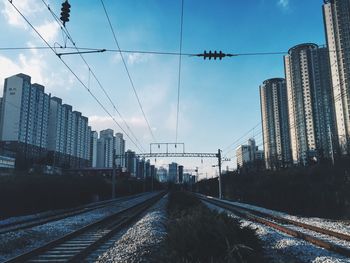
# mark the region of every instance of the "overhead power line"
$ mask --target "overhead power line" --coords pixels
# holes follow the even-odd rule
[[[82,50],[95,51],[104,50],[104,52],[114,52],[123,53],[142,54],[161,55],[184,56],[203,56],[204,54],[193,53],[174,52],[167,51],[145,50],[134,50],[116,49],[104,48],[84,47],[77,47],[78,49]],[[236,56],[248,56],[271,55],[281,55],[289,53],[286,51],[284,52],[264,52],[242,53],[233,53],[229,55]],[[39,47],[0,47],[1,52],[2,51],[21,50],[32,50],[49,49],[49,47],[41,46],[37,46]],[[76,47],[67,46],[57,46],[59,47],[55,47],[55,49],[76,49]]]
[[[176,123],[176,138],[175,140],[177,144],[178,139],[178,135],[179,117],[180,97],[181,78],[181,72],[182,60],[182,56],[179,56],[178,75],[178,79],[177,100],[177,104]],[[179,52],[181,55],[182,51],[182,47],[183,31],[183,16],[184,4],[184,0],[182,0],[181,3],[181,9],[180,28],[180,35]]]
[[[76,44],[68,30],[63,24],[62,22],[55,13],[45,1],[46,0],[42,0],[43,4],[46,6],[53,17],[60,27],[62,31],[71,42],[74,46],[69,48],[76,50],[78,52],[71,52],[71,54],[79,54],[89,71],[89,79],[91,74],[97,82],[99,84],[98,85],[105,95],[111,104],[113,108],[118,115],[120,117],[127,129],[140,147],[137,147],[143,152],[145,151],[138,139],[133,132],[114,103],[104,87],[93,71],[88,63],[82,54],[88,52],[104,52],[107,50],[103,49],[94,49],[89,51],[83,52],[82,53],[81,49],[76,46]],[[64,47],[58,44],[58,47],[54,47],[55,51],[59,48],[61,49],[65,49],[67,47]],[[59,57],[63,54],[70,54],[68,53],[60,53],[56,52],[56,53]],[[124,132],[124,129],[121,130]],[[83,49],[86,50],[88,49]]]
[[[104,12],[108,21],[109,26],[111,30],[115,43],[118,49],[125,69],[132,88],[133,90],[139,106],[146,122],[150,133],[154,141],[156,141],[156,140],[149,122],[147,118],[142,105],[140,99],[136,90],[128,68],[122,52],[120,50],[120,46],[116,36],[116,34],[113,27],[111,23],[111,21],[106,8],[104,4],[103,0],[101,0],[101,3],[103,7]]]
[[[114,49],[106,48],[82,47],[60,46],[54,48],[57,49],[75,49],[77,48],[81,50],[95,51],[104,50],[104,52],[116,52],[121,53],[142,54],[161,55],[184,56],[191,56],[204,57],[204,53],[188,53],[164,51],[148,50],[150,51],[144,50],[136,50]],[[224,55],[233,57],[242,56],[254,56],[277,55],[284,55],[288,54],[288,51],[278,51],[274,52],[257,52],[235,53],[227,53]],[[49,47],[41,46],[36,47],[0,47],[0,51],[25,50],[32,50],[49,49]],[[217,53],[216,57],[220,58],[220,53]],[[215,53],[212,53],[212,58],[215,58]],[[337,51],[331,50],[326,51],[329,52],[335,52]],[[209,58],[209,53],[206,53],[207,58]]]
[[[38,31],[32,24],[23,14],[11,0],[7,0],[14,8],[17,12],[28,24],[45,43],[49,48],[59,59],[75,77],[78,81],[88,92],[99,105],[111,118],[127,136],[134,145],[141,151],[139,147],[134,141],[115,119],[106,108],[99,100],[84,83],[79,77],[72,69],[62,58],[58,57],[56,52],[54,49]]]
[[[234,149],[234,145],[236,145],[239,141],[243,139],[258,127],[261,123],[261,121],[259,121],[256,125],[243,134],[242,136],[237,139],[232,143],[231,143],[223,149],[223,153],[225,156],[225,152],[230,151]]]

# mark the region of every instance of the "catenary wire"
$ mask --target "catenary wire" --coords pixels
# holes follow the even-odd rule
[[[145,151],[138,139],[129,126],[119,110],[117,108],[115,104],[100,81],[92,70],[90,66],[84,57],[80,52],[80,48],[77,47],[75,42],[73,40],[71,35],[66,27],[64,27],[61,21],[57,16],[52,10],[48,4],[43,0],[42,0],[43,4],[47,7],[51,14],[59,25],[63,32],[71,42],[74,46],[69,48],[77,50],[81,58],[84,62],[89,71],[89,76],[90,78],[90,74],[94,77],[98,84],[98,85],[105,95],[111,104],[115,111],[119,116],[130,133],[133,137],[136,142],[139,146],[138,149],[142,148],[141,149],[141,153]],[[65,47],[61,47],[63,46],[59,45],[59,48],[67,48]]]
[[[115,52],[139,54],[165,55],[182,56],[195,56],[198,54],[196,53],[182,53],[176,52],[162,51],[148,50],[150,51],[144,50],[133,50],[117,49],[105,48],[81,47],[63,46],[59,45],[61,46],[55,48],[64,49],[75,49],[77,48],[81,50],[94,51],[105,50],[105,52]],[[233,53],[234,57],[241,56],[252,56],[275,55],[279,55],[288,54],[288,52],[286,51],[281,51],[277,52],[263,52],[237,53]],[[0,51],[25,50],[46,49],[49,49],[49,47],[42,46],[38,46],[36,47],[0,47]],[[327,51],[330,52],[336,52],[334,51]],[[63,27],[62,30],[64,30]]]
[[[101,0],[101,3],[106,17],[108,21],[109,26],[113,35],[114,40],[117,47],[123,63],[125,69],[132,88],[133,90],[139,106],[146,122],[150,133],[154,141],[156,141],[155,137],[149,122],[147,118],[142,105],[139,97],[135,87],[125,60],[122,52],[120,52],[120,46],[116,36],[116,34],[111,22],[108,12],[104,4],[103,0]]]
[[[176,122],[176,134],[175,138],[176,144],[178,141],[178,135],[179,117],[180,98],[181,79],[181,72],[182,60],[182,56],[179,56],[178,71],[178,78],[177,97],[177,103]],[[181,3],[181,9],[180,28],[180,35],[179,52],[181,55],[182,51],[183,33],[183,20],[184,4],[184,0],[182,0]]]
[[[140,150],[141,150],[138,146],[128,134],[115,119],[105,107],[99,100],[84,83],[79,77],[65,61],[58,56],[60,60],[75,77],[78,81],[88,92],[100,106],[112,119],[119,127],[128,137],[133,144]],[[57,57],[57,54],[54,49],[45,39],[37,30],[32,24],[23,14],[11,0],[7,0],[15,9],[19,14],[28,24],[36,33],[45,43],[51,50]]]

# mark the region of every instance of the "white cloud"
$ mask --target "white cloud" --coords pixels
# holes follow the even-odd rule
[[[43,37],[49,42],[54,41],[60,29],[56,21],[50,22],[46,20],[42,21],[45,16],[51,17],[49,13],[44,4],[36,0],[22,0],[13,2],[18,9],[34,26]],[[3,1],[1,14],[5,19],[9,25],[18,28],[25,30],[30,30],[35,37],[38,35],[29,27],[27,23],[15,9],[8,1]]]
[[[151,56],[153,55],[146,54],[133,53],[129,54],[123,54],[123,56],[128,65],[132,65],[144,63],[149,62]],[[113,63],[118,64],[122,62],[122,60],[119,52],[117,52],[112,56],[111,60]]]
[[[284,9],[288,9],[289,7],[289,0],[278,0],[277,5],[283,8]]]
[[[34,48],[32,47],[36,47],[36,45],[29,41],[28,41],[26,45],[29,47]],[[38,55],[38,50],[36,49],[32,49],[30,50],[33,55]]]
[[[94,116],[89,116],[89,123],[93,128],[93,129],[98,131],[110,128],[115,130],[116,131],[120,131],[120,129],[110,116],[104,116],[92,115]],[[147,126],[147,125],[144,119],[140,117],[132,117],[130,118],[124,118],[129,127],[133,130],[135,129],[140,130],[144,130]],[[123,121],[119,118],[114,117],[116,118],[115,119],[123,128],[127,133],[130,133],[125,126]]]
[[[132,54],[128,54],[127,56],[127,60],[128,64],[132,65],[135,64],[144,63],[149,61],[151,55],[140,54],[138,53],[134,53]]]
[[[111,58],[111,62],[115,64],[119,64],[122,60],[121,61],[121,57],[119,53],[116,53],[112,55]]]
[[[27,25],[23,18],[20,15],[11,4],[7,1],[3,1],[2,5],[2,9],[1,13],[5,18],[9,25],[25,29],[27,28]],[[35,17],[38,12],[42,12],[44,9],[44,5],[40,4],[39,1],[33,0],[23,0],[19,1],[13,1],[16,6],[23,14],[25,16]]]
[[[50,43],[51,42],[56,39],[56,37],[60,29],[59,24],[58,26],[57,22],[53,21],[54,22],[45,22],[45,23],[41,25],[36,27],[37,31],[41,34],[44,39]],[[33,33],[36,35],[36,34],[34,31]]]
[[[44,77],[43,71],[46,65],[42,60],[40,56],[32,57],[28,57],[23,54],[19,54],[17,61],[16,60],[12,60],[4,56],[0,56],[0,79],[1,95],[4,81],[4,79],[8,77],[19,73],[23,73],[32,76],[32,82],[44,83]]]
[[[26,23],[23,19],[9,2],[5,1],[3,3],[3,7],[1,12],[3,16],[4,16],[8,23],[10,25],[21,28],[26,28]],[[21,10],[27,10],[28,8],[28,1],[18,1],[20,2],[16,3]]]

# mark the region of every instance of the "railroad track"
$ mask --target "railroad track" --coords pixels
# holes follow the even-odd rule
[[[137,217],[160,199],[166,193],[162,192],[154,196],[133,206],[126,208],[116,213],[88,225],[55,240],[47,243],[42,246],[6,261],[4,263],[35,262],[81,262],[86,256],[90,254],[106,241],[123,228],[131,223]]]
[[[106,207],[112,204],[115,204],[122,201],[140,196],[141,194],[131,196],[121,197],[114,200],[109,200],[73,208],[62,210],[52,214],[48,214],[38,217],[21,220],[22,221],[11,222],[7,224],[0,225],[0,235],[6,233],[25,229],[30,228],[47,223],[74,216],[101,208]]]
[[[350,235],[345,234],[326,229],[292,220],[273,215],[252,209],[239,206],[228,202],[223,200],[196,194],[198,198],[204,201],[227,210],[247,220],[263,224],[278,230],[292,236],[306,241],[315,245],[348,257],[350,257],[350,248],[342,246],[332,243],[320,238],[318,238],[295,229],[297,227],[305,229],[309,231],[313,231],[317,234],[321,234],[331,238],[336,238],[342,241],[350,241]]]

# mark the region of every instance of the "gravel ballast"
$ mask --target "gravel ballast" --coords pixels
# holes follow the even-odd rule
[[[167,196],[165,196],[156,204],[148,210],[144,216],[123,234],[120,238],[111,248],[98,258],[96,262],[102,263],[123,262],[133,263],[146,262],[157,262],[156,257],[161,241],[166,237],[166,229],[165,225],[167,220],[166,213]]]

